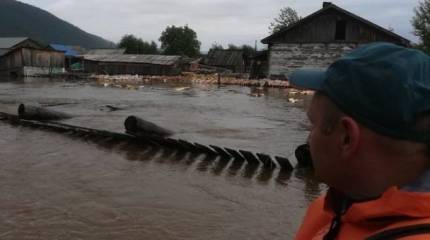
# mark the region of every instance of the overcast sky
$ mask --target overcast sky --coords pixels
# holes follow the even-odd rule
[[[124,34],[133,34],[147,41],[157,41],[162,31],[169,25],[182,26],[186,24],[195,31],[202,44],[201,50],[207,51],[214,42],[226,46],[229,42],[237,45],[248,44],[253,46],[256,39],[259,43],[262,38],[268,36],[268,27],[273,18],[279,14],[279,10],[283,7],[289,6],[296,10],[300,16],[304,17],[322,8],[322,1],[317,0],[186,0],[20,0],[48,11],[61,18],[86,31],[117,43]],[[412,33],[412,28],[410,21],[413,15],[413,8],[418,5],[419,0],[332,0],[335,4],[349,11],[386,28],[391,26],[396,33],[416,43],[417,39]]]

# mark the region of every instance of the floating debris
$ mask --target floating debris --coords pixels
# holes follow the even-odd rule
[[[292,98],[288,98],[288,102],[292,103],[296,103],[300,101],[299,99]]]
[[[176,90],[174,91],[182,91],[190,89],[190,87],[179,87],[174,89]]]

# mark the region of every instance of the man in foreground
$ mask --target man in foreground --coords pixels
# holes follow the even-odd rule
[[[303,222],[296,236],[297,240],[326,239],[430,239],[430,57],[421,52],[386,43],[374,43],[359,48],[336,61],[326,70],[299,70],[290,75],[290,83],[297,87],[311,89],[316,91],[308,111],[308,116],[312,126],[309,138],[310,149],[316,176],[330,187],[326,195],[319,198],[310,206]]]

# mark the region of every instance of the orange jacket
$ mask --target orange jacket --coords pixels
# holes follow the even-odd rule
[[[430,192],[415,192],[400,190],[396,187],[392,187],[385,192],[379,199],[363,202],[353,203],[348,206],[344,206],[344,213],[335,214],[337,205],[338,210],[342,204],[336,204],[336,194],[329,190],[328,194],[321,197],[314,201],[308,209],[306,216],[296,236],[295,240],[318,240],[323,239],[333,225],[334,216],[339,216],[339,227],[334,235],[335,237],[324,239],[344,239],[348,240],[365,239],[378,233],[385,232],[389,230],[405,227],[417,226],[417,225],[426,227],[427,231],[401,238],[393,238],[396,239],[412,240],[430,239]],[[394,239],[392,238],[384,237],[380,239]]]

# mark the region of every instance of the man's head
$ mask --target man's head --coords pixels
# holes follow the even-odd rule
[[[430,110],[430,57],[418,51],[386,43],[376,43],[363,46],[336,61],[326,70],[300,70],[293,73],[289,78],[292,85],[317,91],[311,104],[308,115],[313,126],[309,139],[316,172],[323,181],[334,187],[347,191],[345,188],[366,188],[358,185],[381,181],[375,171],[387,170],[379,175],[385,177],[396,174],[394,170],[390,173],[390,168],[401,168],[401,165],[410,164],[411,169],[423,168],[423,158],[425,152],[425,143],[430,142],[429,114]],[[414,174],[405,170],[403,180],[393,180],[393,184],[401,183]]]

